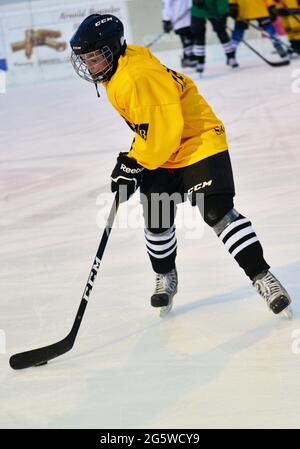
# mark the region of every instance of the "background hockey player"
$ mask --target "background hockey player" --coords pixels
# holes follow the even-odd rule
[[[176,206],[187,194],[192,204],[198,206],[206,223],[211,227],[275,314],[279,313],[288,307],[290,300],[288,293],[271,273],[263,255],[263,249],[249,219],[234,208],[234,183],[224,126],[201,95],[191,79],[160,64],[159,60],[146,48],[126,44],[122,22],[114,16],[93,14],[84,20],[70,42],[73,51],[71,58],[73,66],[78,75],[92,83],[103,83],[110,102],[136,134],[129,153],[120,153],[111,176],[111,187],[113,192],[120,191],[121,201],[126,201],[140,186],[145,222],[145,237],[147,250],[156,276],[156,287],[151,299],[152,306],[167,310],[171,307],[173,297],[177,291],[176,251],[177,245],[175,225]],[[197,192],[201,192],[200,199],[204,197],[204,210],[201,206]],[[178,201],[170,202],[170,196],[175,194]],[[164,194],[162,199],[158,199],[158,194]]]
[[[296,53],[300,54],[300,0],[275,0],[277,7],[279,15],[281,16],[282,24],[291,45],[291,50]]]
[[[277,35],[276,31],[272,23],[277,18],[277,9],[274,0],[229,0],[229,15],[235,19],[235,26],[231,37],[232,43],[236,48],[243,38],[245,32],[248,28],[247,22],[251,20],[257,20],[259,25],[271,38],[273,45],[280,57],[286,58],[288,54]]]
[[[197,72],[202,73],[204,70],[205,64],[206,42],[206,29],[207,21],[210,22],[225,52],[227,63],[230,66],[234,68],[238,66],[235,56],[235,49],[232,45],[226,29],[226,23],[228,12],[228,0],[193,0],[192,15],[192,33],[193,31],[195,41],[194,52],[198,62],[196,68]]]
[[[183,56],[181,60],[182,67],[194,67],[197,63],[196,59],[193,53],[194,38],[191,29],[191,14],[192,0],[164,0],[163,3],[162,15],[163,23],[163,29],[166,34],[173,30],[180,37],[183,48]]]

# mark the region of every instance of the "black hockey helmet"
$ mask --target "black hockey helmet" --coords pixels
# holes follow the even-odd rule
[[[126,48],[126,43],[124,37],[124,28],[122,23],[116,16],[108,14],[103,15],[97,14],[92,14],[83,20],[78,29],[71,39],[70,44],[72,49],[71,60],[73,66],[76,72],[81,78],[94,83],[106,81],[110,79],[114,73],[117,67],[119,56],[123,54]]]

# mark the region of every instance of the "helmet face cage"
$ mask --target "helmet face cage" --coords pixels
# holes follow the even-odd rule
[[[113,68],[114,60],[113,53],[110,48],[107,44],[100,49],[90,52],[78,55],[72,50],[71,57],[71,62],[75,71],[79,76],[85,80],[93,83],[102,82],[109,79],[111,73]],[[99,70],[96,70],[98,66]]]

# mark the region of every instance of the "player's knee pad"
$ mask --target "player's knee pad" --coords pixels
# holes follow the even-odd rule
[[[237,210],[233,208],[225,214],[223,218],[213,226],[214,231],[215,231],[218,236],[232,223],[238,219],[239,217],[243,218],[242,217]]]
[[[203,216],[204,220],[209,226],[214,227],[217,223],[221,221],[226,214],[233,209],[233,195],[229,194],[216,194],[214,195],[209,195],[205,197],[204,206],[204,212]]]

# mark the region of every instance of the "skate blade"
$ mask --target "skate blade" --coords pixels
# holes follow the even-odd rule
[[[289,306],[285,308],[279,315],[283,317],[289,319],[287,320],[292,320],[293,318],[293,308],[292,310],[291,306]]]
[[[171,310],[173,305],[172,300],[168,306],[164,306],[160,308],[159,316],[162,318],[166,316]]]

